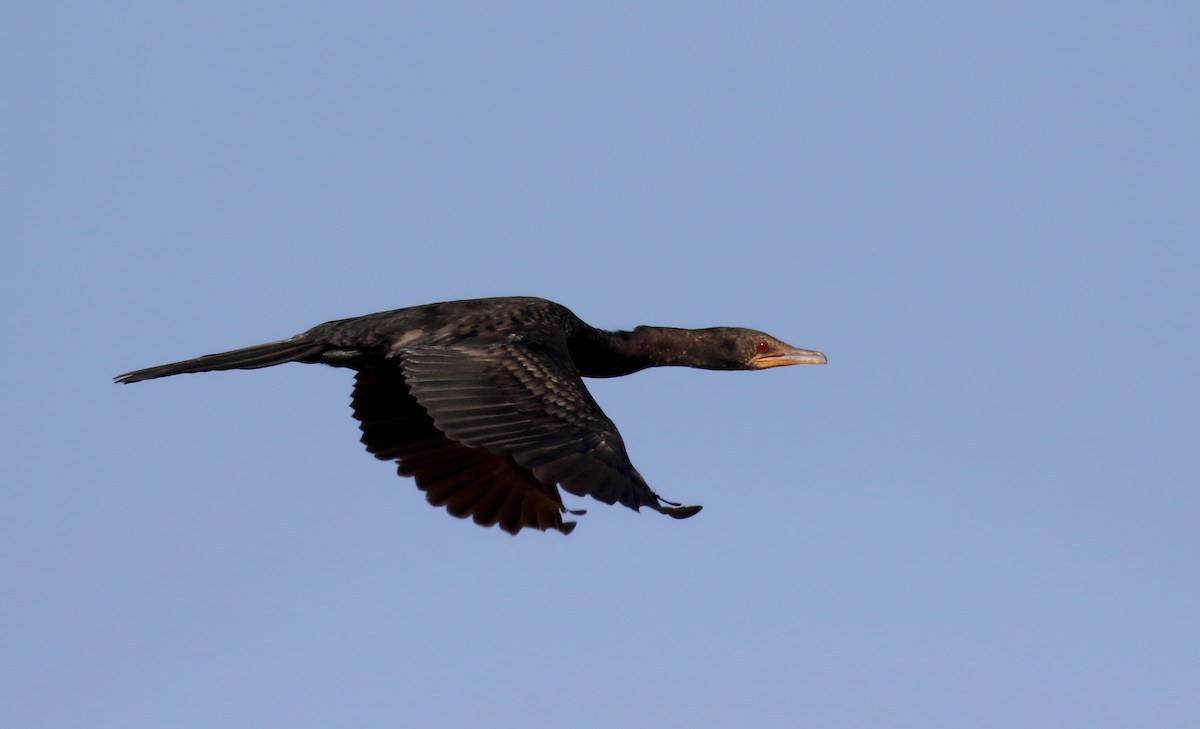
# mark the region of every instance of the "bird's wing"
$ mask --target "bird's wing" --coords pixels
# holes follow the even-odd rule
[[[395,369],[370,369],[356,374],[352,406],[362,432],[362,442],[378,459],[398,461],[400,475],[413,476],[433,506],[444,506],[452,515],[462,518],[469,516],[484,527],[499,524],[505,531],[515,534],[525,527],[570,533],[576,523],[563,521],[562,514],[566,512],[557,487],[540,482],[526,469],[516,464],[510,456],[468,446],[446,437],[412,396],[401,372]]]
[[[565,346],[511,338],[497,341],[442,347],[411,347],[400,350],[401,367],[415,399],[428,412],[438,429],[457,442],[510,458],[543,484],[559,484],[573,495],[587,495],[609,504],[620,503],[636,510],[644,505],[680,519],[697,513],[700,507],[683,507],[664,500],[652,491],[631,463],[619,432],[588,392]]]

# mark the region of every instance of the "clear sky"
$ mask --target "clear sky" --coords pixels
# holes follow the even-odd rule
[[[1194,3],[437,3],[17,3],[0,12],[0,313],[4,346],[0,400],[0,723],[7,727],[782,727],[863,728],[1195,727],[1200,711],[1200,343],[1200,92],[1200,11]],[[573,535],[488,531],[429,507],[413,484],[364,452],[349,410],[350,373],[300,365],[115,386],[110,377],[132,369],[289,336],[322,321],[439,300],[509,294],[551,297],[599,327],[748,325],[829,355],[830,365],[744,374],[665,369],[590,384],[650,484],[667,498],[706,506],[688,522],[568,498],[589,511]]]

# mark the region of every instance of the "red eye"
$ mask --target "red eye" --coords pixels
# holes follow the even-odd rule
[[[766,353],[769,348],[768,343],[764,340],[758,341],[756,346],[757,352],[762,353]]]

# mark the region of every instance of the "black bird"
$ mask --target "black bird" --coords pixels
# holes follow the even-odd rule
[[[630,463],[621,435],[587,390],[581,377],[614,377],[656,366],[684,366],[716,370],[750,370],[797,364],[825,364],[821,352],[797,349],[759,331],[739,328],[684,329],[641,326],[631,331],[604,331],[589,326],[562,305],[538,298],[506,297],[429,304],[325,323],[288,339],[130,372],[114,379],[128,383],[185,373],[267,367],[289,362],[318,363],[357,370],[352,405],[367,450],[379,459],[398,461],[401,476],[413,476],[430,503],[484,526],[497,525],[514,535],[525,527],[571,533],[576,523],[563,520],[562,513],[583,514],[565,509],[557,485],[574,494],[636,509],[645,506],[676,518],[688,518],[702,509],[661,499]]]

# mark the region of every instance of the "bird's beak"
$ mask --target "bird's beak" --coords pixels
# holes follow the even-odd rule
[[[753,359],[751,363],[753,367],[758,369],[789,365],[810,364],[827,364],[827,357],[819,351],[792,348],[782,352],[762,355]]]

